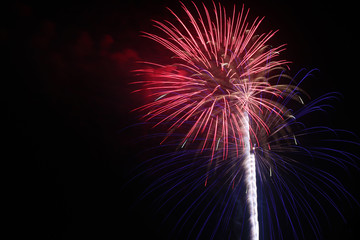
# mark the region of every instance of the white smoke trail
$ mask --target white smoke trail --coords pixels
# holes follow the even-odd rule
[[[250,133],[249,122],[249,117],[247,113],[244,113],[242,124],[243,128],[243,132],[244,156],[244,160],[245,178],[247,189],[247,202],[250,215],[250,232],[251,240],[259,240],[259,225],[258,220],[257,199],[256,176],[256,172],[255,157],[253,153],[251,153],[250,142],[250,138],[249,131]]]

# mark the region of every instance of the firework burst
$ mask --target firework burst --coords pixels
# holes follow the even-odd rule
[[[208,10],[204,5],[204,17],[194,3],[198,15],[194,17],[183,4],[184,9],[191,23],[186,25],[174,12],[178,27],[167,21],[163,23],[155,20],[155,26],[161,30],[165,35],[164,37],[149,33],[144,33],[145,36],[156,41],[174,53],[175,63],[166,65],[144,62],[150,67],[138,70],[136,72],[149,75],[151,79],[143,82],[143,89],[151,90],[151,96],[156,100],[139,108],[149,110],[145,117],[148,120],[161,116],[161,120],[157,122],[157,126],[167,121],[172,122],[168,130],[172,133],[188,121],[195,121],[192,127],[188,129],[182,144],[197,140],[199,136],[204,135],[201,150],[209,146],[214,150],[221,149],[225,160],[228,155],[228,146],[233,143],[238,147],[237,154],[241,153],[244,145],[242,127],[245,123],[248,115],[253,123],[250,127],[250,132],[255,132],[254,128],[261,128],[268,131],[269,127],[261,116],[268,112],[275,113],[275,117],[282,119],[287,118],[285,106],[280,105],[277,99],[286,97],[290,95],[297,97],[294,93],[295,87],[291,85],[272,84],[271,79],[277,79],[277,75],[271,73],[282,69],[288,61],[279,59],[279,53],[284,50],[284,45],[272,48],[266,44],[277,31],[272,31],[258,35],[257,30],[263,19],[256,19],[251,25],[247,21],[249,10],[245,11],[244,6],[239,13],[234,6],[232,16],[228,17],[224,8],[214,5],[214,18],[210,14]]]
[[[287,165],[289,158],[278,158],[277,147],[298,145],[293,127],[297,117],[288,107],[289,102],[304,104],[302,96],[307,96],[284,72],[289,62],[280,58],[280,53],[285,50],[285,45],[270,47],[269,41],[277,31],[259,32],[259,26],[264,18],[257,18],[250,24],[248,20],[249,11],[243,7],[238,11],[235,6],[230,14],[219,4],[213,3],[213,12],[209,11],[204,4],[201,9],[194,3],[194,14],[182,3],[182,7],[187,17],[186,22],[169,8],[176,21],[154,21],[154,26],[160,30],[161,34],[143,33],[144,36],[157,42],[173,53],[170,64],[143,62],[144,67],[134,72],[147,77],[145,81],[136,82],[143,85],[139,91],[146,90],[153,101],[136,109],[145,111],[144,120],[155,122],[154,126],[167,125],[167,132],[161,143],[166,143],[173,136],[182,136],[178,143],[179,148],[188,152],[209,156],[205,162],[207,169],[206,173],[198,178],[197,182],[201,182],[210,189],[209,176],[225,165],[226,179],[223,183],[235,191],[244,182],[248,208],[251,239],[259,239],[258,206],[257,185],[256,181],[260,176],[261,182],[266,182],[269,176],[281,176],[278,169],[285,169],[291,172],[296,170]],[[194,165],[190,164],[165,175],[172,181],[177,173]],[[296,209],[297,204],[290,203],[292,209]],[[274,206],[274,198],[271,194],[272,203],[269,205]],[[309,106],[307,111],[312,111],[314,106]],[[277,177],[279,182],[285,181],[281,177]],[[284,202],[283,209],[288,209]],[[287,83],[280,83],[287,79]],[[306,203],[299,206],[306,207]],[[164,182],[170,181],[162,178]],[[209,155],[204,154],[205,150]]]

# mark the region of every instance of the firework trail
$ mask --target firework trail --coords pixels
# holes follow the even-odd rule
[[[249,119],[248,115],[244,113],[243,127],[244,155],[244,164],[246,180],[247,190],[247,201],[249,208],[250,216],[251,234],[250,232],[251,239],[259,239],[259,225],[258,218],[257,199],[256,176],[256,167],[255,158],[254,154],[250,152]]]
[[[143,35],[159,43],[174,54],[170,63],[164,65],[150,62],[142,62],[146,67],[135,71],[148,79],[138,82],[144,87],[136,91],[146,90],[153,101],[137,109],[145,111],[144,119],[156,122],[155,126],[167,123],[167,133],[162,142],[163,143],[178,132],[184,133],[179,145],[182,149],[195,143],[200,154],[210,148],[208,170],[214,165],[231,162],[230,165],[237,166],[237,162],[241,162],[245,180],[251,239],[259,239],[258,207],[256,178],[258,173],[254,149],[261,149],[262,154],[260,158],[266,162],[264,155],[272,151],[269,139],[278,143],[290,136],[296,142],[296,136],[292,134],[291,127],[287,122],[296,118],[286,106],[291,101],[304,103],[299,94],[301,90],[290,81],[281,85],[279,79],[288,78],[282,73],[289,62],[280,58],[280,53],[285,50],[285,45],[270,47],[268,43],[277,31],[262,33],[258,30],[263,18],[257,18],[251,23],[247,22],[249,11],[243,7],[238,10],[235,6],[230,14],[219,4],[213,3],[213,12],[210,12],[204,4],[201,9],[193,2],[194,16],[183,3],[182,7],[187,16],[187,21],[183,21],[179,16],[169,9],[175,18],[175,22],[166,21],[162,22],[154,20],[154,25],[164,36],[145,32]],[[234,187],[241,182],[240,170],[232,166],[229,170],[233,172],[231,182]],[[208,185],[210,169],[204,180],[204,186]],[[269,157],[268,164],[276,158]],[[269,167],[270,171],[276,171]]]

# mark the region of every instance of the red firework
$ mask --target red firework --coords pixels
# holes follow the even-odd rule
[[[175,23],[154,21],[154,26],[163,31],[163,36],[144,32],[145,36],[159,43],[174,54],[172,59],[173,63],[165,65],[148,62],[141,62],[148,66],[135,71],[140,74],[149,76],[148,80],[137,82],[143,84],[142,90],[148,90],[154,101],[138,108],[149,112],[145,115],[146,120],[157,119],[156,126],[165,122],[170,122],[168,130],[169,135],[186,123],[192,122],[186,128],[186,133],[181,143],[183,146],[190,141],[201,140],[201,150],[212,148],[212,159],[216,150],[221,149],[223,158],[228,158],[228,148],[231,143],[236,147],[236,155],[241,154],[243,147],[242,128],[247,115],[251,120],[250,132],[253,136],[253,141],[259,141],[255,133],[257,129],[263,129],[268,135],[270,131],[265,119],[270,113],[272,117],[282,119],[286,113],[284,106],[279,103],[278,98],[289,97],[295,86],[271,84],[271,79],[278,78],[272,71],[282,69],[290,62],[279,58],[279,53],[285,50],[284,45],[273,47],[268,46],[268,42],[277,31],[258,34],[258,28],[263,19],[257,18],[252,24],[247,21],[249,10],[245,10],[243,5],[239,13],[235,5],[232,12],[229,16],[223,7],[214,3],[214,10],[212,15],[203,3],[203,12],[193,3],[197,15],[192,14],[186,6],[181,4],[189,20],[185,22],[169,8],[175,19]]]

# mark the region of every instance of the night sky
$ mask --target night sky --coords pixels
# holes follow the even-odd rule
[[[6,122],[3,126],[5,144],[3,154],[6,193],[2,196],[10,203],[4,207],[11,211],[7,222],[16,227],[11,233],[15,239],[19,234],[38,239],[142,239],[147,238],[166,239],[167,229],[161,229],[161,218],[152,215],[149,204],[141,203],[134,209],[129,208],[145,187],[144,182],[135,182],[125,189],[124,185],[131,177],[131,170],[143,160],[137,154],[151,145],[139,144],[138,139],[148,132],[143,126],[131,127],[141,122],[138,112],[130,111],[144,103],[145,98],[130,93],[135,89],[129,83],[137,79],[131,71],[135,69],[137,60],[164,61],[170,54],[155,43],[140,36],[140,31],[153,31],[151,19],[168,19],[170,15],[166,7],[182,12],[177,1],[104,1],[17,1],[1,6],[0,38],[2,51],[2,89],[6,110],[4,115]],[[328,122],[331,127],[349,130],[360,136],[357,85],[359,81],[358,67],[359,59],[357,5],[341,1],[282,1],[246,0],[244,5],[250,9],[250,19],[260,16],[266,16],[261,29],[281,29],[272,41],[276,45],[287,43],[287,49],[283,57],[293,62],[290,66],[293,74],[302,68],[310,69],[315,68],[320,69],[315,78],[304,82],[303,87],[314,99],[327,92],[338,91],[344,96],[335,105],[335,110],[330,111]],[[349,222],[343,223],[336,214],[329,214],[330,224],[323,224],[324,239],[360,239],[359,227],[360,210],[355,204],[351,207],[344,204],[341,208]],[[359,174],[353,169],[346,173],[340,173],[339,176],[355,198],[360,199]],[[221,2],[230,9],[235,2],[239,7],[243,2],[230,0]],[[357,155],[360,151],[355,146],[351,151]]]

